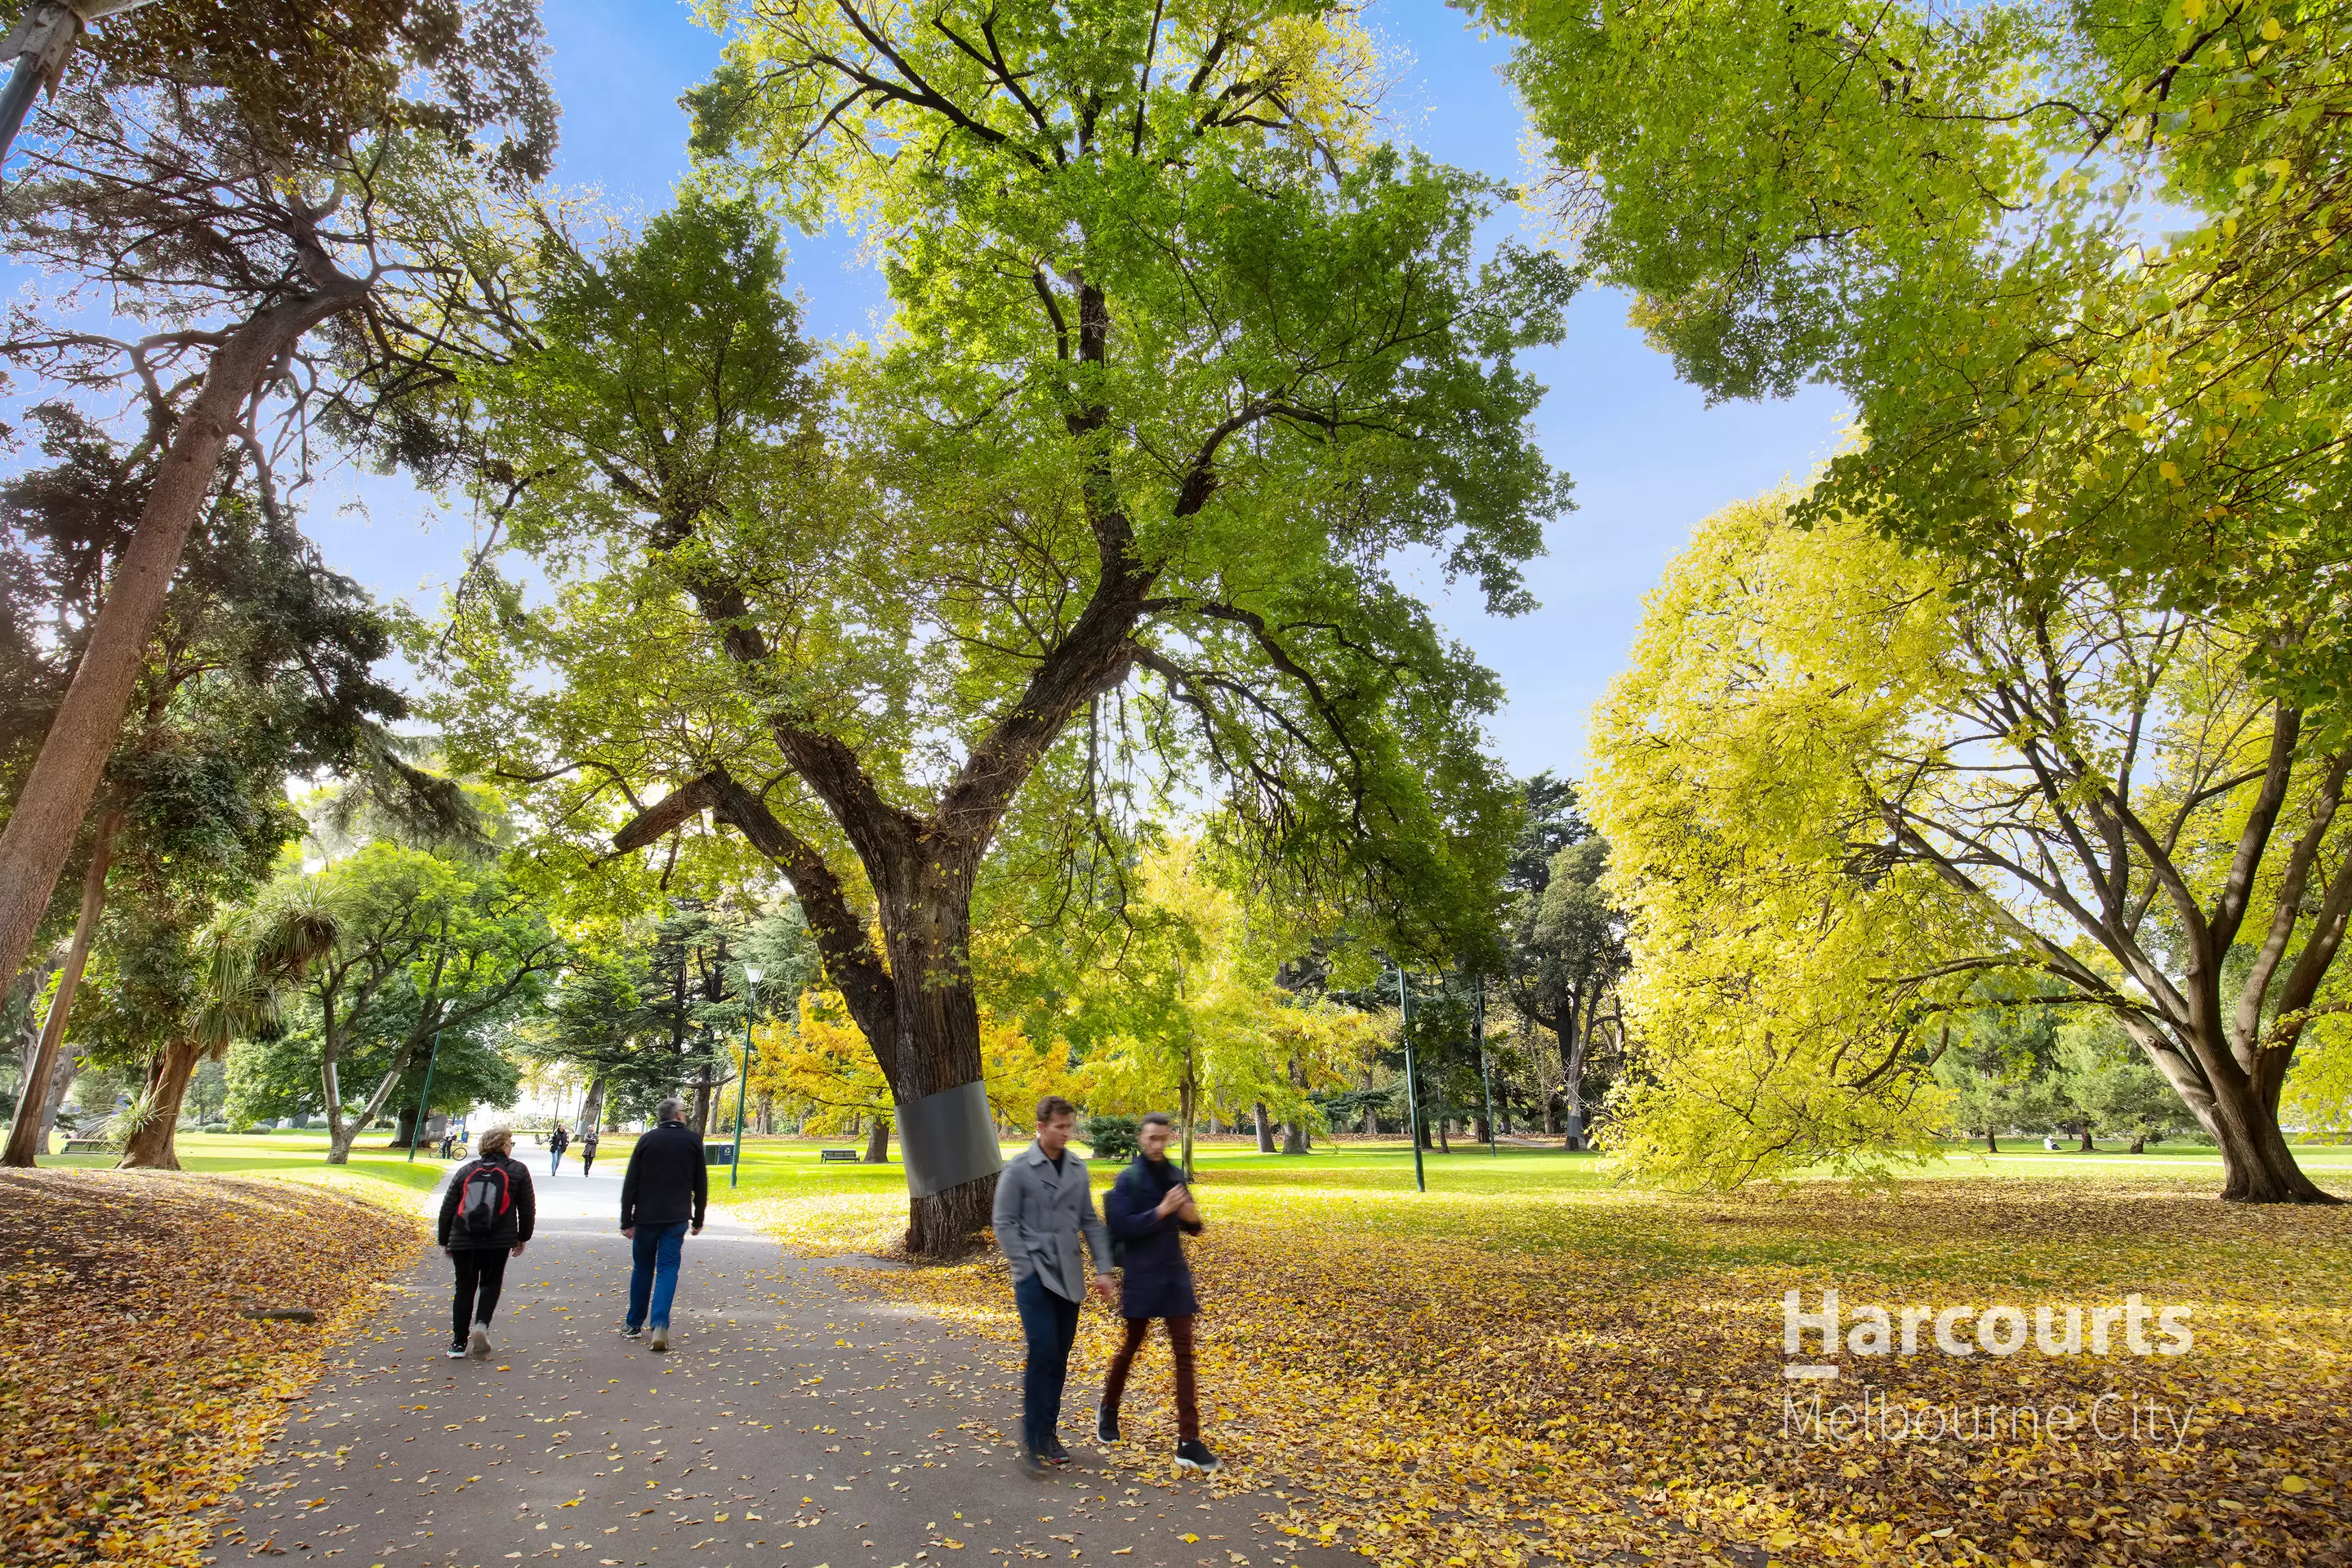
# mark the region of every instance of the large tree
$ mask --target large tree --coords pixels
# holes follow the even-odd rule
[[[354,583],[327,570],[282,511],[264,504],[248,481],[216,496],[195,529],[139,672],[131,710],[108,761],[86,847],[79,915],[61,898],[47,923],[74,931],[26,1080],[39,1091],[63,1050],[80,976],[95,941],[116,946],[100,965],[158,976],[177,963],[194,986],[194,948],[218,906],[241,900],[266,877],[278,847],[302,829],[284,793],[289,774],[340,773],[353,780],[352,795],[422,810],[451,830],[465,815],[454,787],[407,764],[385,725],[406,715],[406,705],[372,669],[390,646],[389,627]],[[22,676],[0,730],[0,768],[28,763],[94,627],[110,568],[127,546],[157,463],[153,451],[124,447],[71,408],[47,405],[35,411],[46,453],[57,460],[0,486],[0,514],[10,525],[0,552],[0,641],[18,648]],[[159,1085],[184,1085],[196,1047],[176,1006],[135,1009],[108,1047],[153,1061]],[[37,1115],[13,1128],[4,1163],[28,1166],[39,1151]],[[110,888],[137,905],[110,927],[105,923]],[[166,1130],[179,1107],[176,1088],[158,1100]],[[169,960],[128,950],[157,942],[179,954]]]
[[[356,415],[337,370],[379,363],[391,334],[377,284],[408,259],[395,218],[420,167],[458,165],[483,178],[536,178],[548,169],[554,138],[554,108],[538,69],[541,37],[535,11],[514,0],[465,7],[451,0],[268,0],[230,8],[196,0],[163,0],[111,22],[18,144],[19,173],[0,194],[0,251],[43,279],[48,296],[16,307],[0,343],[0,362],[89,395],[110,415],[126,405],[154,460],[98,610],[0,834],[0,974],[22,966],[112,752],[187,539],[226,477],[243,468],[275,505],[279,470],[306,462],[327,414]]]
[[[358,1134],[387,1110],[394,1093],[426,1057],[438,1032],[471,1038],[535,1005],[566,955],[527,892],[514,886],[495,860],[463,855],[440,855],[379,841],[317,871],[285,876],[257,900],[261,919],[285,901],[316,904],[332,919],[333,944],[305,968],[287,1034],[314,1071],[330,1132],[329,1163],[343,1163]]]
[[[593,721],[577,707],[507,732],[563,731],[567,743],[508,760],[514,773],[572,769],[605,797],[671,785],[618,839],[646,847],[706,811],[740,833],[792,880],[845,1005],[873,1047],[906,1128],[914,1251],[953,1251],[984,1225],[996,1167],[969,955],[974,891],[1034,778],[1076,824],[1094,824],[1137,752],[1214,769],[1269,866],[1317,867],[1362,884],[1399,927],[1485,904],[1497,868],[1503,795],[1475,737],[1496,689],[1390,574],[1398,551],[1427,549],[1507,613],[1526,605],[1517,569],[1562,498],[1528,429],[1538,392],[1513,356],[1557,334],[1567,271],[1536,256],[1475,261],[1475,226],[1499,190],[1370,142],[1364,47],[1337,5],[1124,5],[1074,19],[1051,7],[753,7],[736,16],[727,68],[694,99],[701,150],[740,154],[731,176],[808,216],[835,211],[887,247],[894,330],[810,385],[782,288],[780,247],[744,205],[696,196],[631,243],[588,254],[550,230],[509,363],[478,384],[486,470],[527,490],[509,515],[514,533],[575,582],[532,651],[607,688]],[[644,722],[653,686],[686,718]]]
[[[1522,784],[1524,819],[1507,885],[1510,899],[1504,944],[1508,996],[1526,1022],[1552,1032],[1557,1049],[1567,1149],[1583,1149],[1589,1134],[1585,1073],[1605,1000],[1628,963],[1620,915],[1601,885],[1607,868],[1607,847],[1580,814],[1575,784],[1541,773]]]
[[[1593,805],[1617,851],[1634,934],[1636,1023],[1658,1077],[1638,1098],[1643,1149],[1661,1165],[1723,1175],[1878,1147],[1918,1150],[1921,1074],[1989,984],[2021,1005],[2084,1005],[2122,1029],[2221,1148],[2226,1197],[2249,1201],[2332,1201],[2299,1169],[2278,1124],[2281,1088],[2313,1016],[2341,1005],[2336,968],[2352,899],[2352,826],[2338,813],[2352,752],[2249,674],[2248,645],[2262,630],[2169,608],[2091,576],[2049,574],[2032,528],[2021,525],[2004,551],[1967,559],[1900,550],[1843,519],[1797,531],[1784,496],[1733,508],[1704,527],[1649,606],[1633,662],[1595,716]]]

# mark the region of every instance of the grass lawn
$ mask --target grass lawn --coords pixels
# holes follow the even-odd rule
[[[1411,1152],[1401,1143],[1286,1158],[1212,1144],[1195,1161],[1211,1230],[1192,1249],[1204,1304],[1202,1386],[1212,1444],[1230,1453],[1236,1480],[1277,1489],[1291,1500],[1290,1527],[1400,1566],[1570,1561],[2181,1563],[2342,1562],[2352,1510],[2352,1208],[2250,1209],[2218,1203],[2219,1161],[2209,1148],[1980,1155],[1961,1145],[1934,1172],[1874,1187],[1823,1180],[1731,1195],[1684,1196],[1614,1186],[1594,1157],[1523,1149],[1425,1156],[1430,1192],[1412,1193]],[[1785,1377],[1781,1297],[1828,1289],[1856,1305],[2095,1310],[2140,1292],[2152,1306],[2187,1306],[2195,1344],[2182,1356],[2106,1356],[1937,1352],[1875,1359],[1843,1352],[1835,1383]],[[898,1167],[823,1165],[808,1145],[748,1144],[738,1212],[809,1251],[887,1250],[905,1216]],[[850,1289],[942,1312],[995,1340],[1008,1367],[1020,1354],[1003,1262],[988,1258],[951,1268],[843,1272]],[[1162,1473],[1171,1436],[1157,1346],[1139,1367],[1121,1460],[1143,1478]],[[1087,1310],[1066,1427],[1082,1427],[1116,1320]],[[2352,1150],[2306,1147],[2297,1155],[2324,1184],[2352,1197]]]
[[[420,1149],[412,1163],[404,1152],[384,1149],[389,1134],[380,1131],[362,1138],[352,1150],[349,1163],[340,1167],[326,1164],[329,1139],[321,1130],[248,1134],[207,1134],[182,1131],[175,1141],[181,1164],[185,1172],[271,1177],[299,1181],[372,1201],[414,1211],[440,1179],[446,1165],[429,1150]],[[111,1169],[118,1156],[110,1154],[46,1155],[38,1163],[42,1168]]]

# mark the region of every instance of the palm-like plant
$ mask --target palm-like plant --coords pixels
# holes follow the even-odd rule
[[[236,1039],[271,1033],[278,1027],[282,995],[335,945],[341,927],[329,892],[316,879],[303,879],[265,907],[231,910],[212,923],[199,941],[199,957],[205,975],[201,1000],[185,1034],[168,1042],[155,1064],[146,1089],[116,1121],[124,1145],[120,1168],[178,1169],[174,1137],[179,1110],[196,1062],[206,1058],[219,1061]]]

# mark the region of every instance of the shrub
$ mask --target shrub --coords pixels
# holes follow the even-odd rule
[[[1091,1115],[1085,1119],[1079,1135],[1087,1142],[1096,1159],[1126,1161],[1139,1153],[1139,1120],[1133,1117]]]

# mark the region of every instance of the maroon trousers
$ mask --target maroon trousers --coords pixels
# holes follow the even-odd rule
[[[1180,1442],[1198,1441],[1200,1430],[1194,1366],[1194,1318],[1189,1314],[1158,1320],[1165,1323],[1173,1355]],[[1126,1318],[1124,1341],[1111,1360],[1101,1397],[1104,1409],[1116,1417],[1134,1358],[1148,1336],[1151,1318]]]

